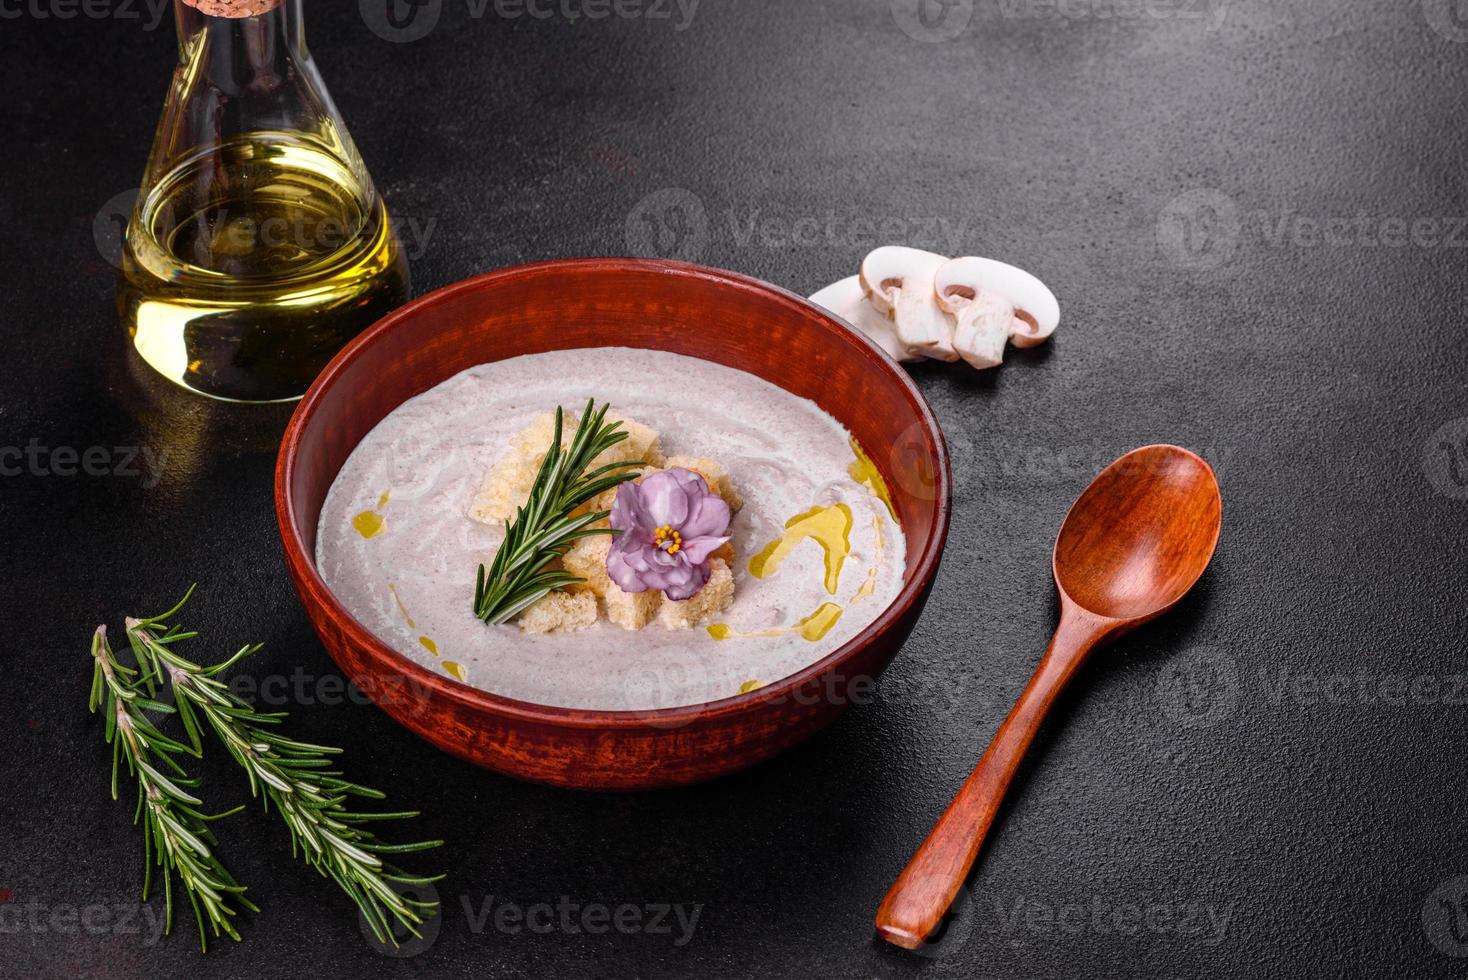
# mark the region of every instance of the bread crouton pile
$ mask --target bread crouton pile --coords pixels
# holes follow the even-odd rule
[[[517,622],[523,631],[534,633],[580,630],[594,625],[601,615],[627,630],[640,630],[656,620],[665,629],[691,629],[729,607],[734,598],[733,549],[727,542],[710,559],[710,579],[698,593],[683,601],[668,600],[660,590],[626,593],[610,580],[605,567],[613,537],[600,534],[577,540],[560,562],[566,571],[586,581],[549,594],[523,612]],[[491,467],[469,508],[471,519],[500,526],[513,519],[517,508],[524,505],[554,434],[555,412],[548,412],[512,438],[509,452]],[[734,512],[743,504],[724,467],[713,459],[680,455],[664,456],[658,431],[638,422],[609,413],[606,419],[619,421],[629,437],[593,459],[591,469],[617,462],[644,460],[636,482],[662,470],[684,468],[700,475],[712,491],[718,493]],[[610,511],[617,491],[613,487],[584,506],[585,511]],[[573,431],[579,420],[574,413],[565,413],[564,431]],[[610,527],[605,518],[595,526]]]

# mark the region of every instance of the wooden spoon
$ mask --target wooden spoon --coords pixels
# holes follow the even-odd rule
[[[1072,506],[1056,541],[1052,565],[1060,600],[1060,622],[1038,668],[979,763],[881,903],[876,916],[876,930],[887,942],[917,950],[937,927],[971,869],[1010,782],[1052,704],[1090,651],[1167,611],[1187,593],[1204,571],[1215,549],[1221,526],[1221,497],[1213,471],[1201,457],[1175,446],[1157,445],[1133,450],[1108,466]]]

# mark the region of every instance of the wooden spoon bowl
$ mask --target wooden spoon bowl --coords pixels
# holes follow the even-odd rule
[[[1053,570],[1059,591],[1079,607],[1103,617],[1126,622],[1130,628],[1166,612],[1190,590],[1205,569],[1216,546],[1221,524],[1221,499],[1212,468],[1197,455],[1174,446],[1157,445],[1134,450],[1109,465],[1081,495],[1064,521],[1053,552]]]

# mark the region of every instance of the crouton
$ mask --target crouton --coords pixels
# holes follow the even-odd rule
[[[608,618],[614,623],[628,630],[639,630],[649,624],[657,614],[659,607],[665,605],[663,594],[659,590],[651,589],[636,593],[627,593],[612,583],[604,597],[604,602]]]
[[[571,588],[588,590],[599,598],[604,598],[613,585],[606,571],[606,563],[612,541],[611,535],[599,534],[577,540],[562,558],[562,564],[566,571],[586,580],[583,584]]]
[[[734,486],[722,464],[712,459],[680,455],[667,458],[663,467],[669,469],[680,467],[687,469],[701,476],[712,491],[724,499],[731,511],[738,511],[742,506],[742,498]]]
[[[513,519],[516,510],[526,502],[536,475],[554,436],[554,412],[549,412],[539,417],[530,425],[512,438],[509,451],[491,467],[470,505],[469,517],[482,523],[501,524]],[[608,413],[607,419],[621,421],[628,438],[610,447],[594,458],[588,468],[593,469],[617,462],[640,460],[659,466],[663,458],[659,432],[647,426]],[[575,413],[565,413],[563,424],[563,446],[568,442],[579,420]]]
[[[734,580],[728,564],[720,558],[713,558],[710,564],[710,577],[702,589],[687,600],[663,602],[658,612],[659,621],[666,629],[690,629],[706,619],[728,608],[734,600]]]
[[[664,455],[660,445],[660,434],[649,426],[609,413],[607,417],[608,421],[620,421],[628,438],[610,447],[592,460],[591,469],[614,462],[629,461],[640,461],[654,467],[663,466]]]
[[[580,630],[594,625],[597,618],[597,600],[595,595],[588,591],[574,593],[562,591],[552,591],[522,612],[518,620],[519,627],[526,633],[544,633]]]

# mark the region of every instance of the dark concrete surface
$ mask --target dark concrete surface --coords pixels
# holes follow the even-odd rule
[[[875,697],[810,742],[752,771],[697,788],[640,795],[581,795],[522,784],[453,761],[329,686],[336,675],[285,578],[270,496],[275,446],[288,412],[215,407],[159,384],[127,354],[111,310],[118,199],[140,176],[174,57],[170,21],[141,4],[0,1],[0,296],[0,447],[37,451],[0,460],[0,533],[9,584],[0,668],[0,975],[19,977],[1126,977],[1461,976],[1468,962],[1463,528],[1468,514],[1464,124],[1468,15],[1448,0],[1190,0],[954,1],[917,19],[912,0],[744,2],[624,6],[603,19],[565,16],[597,5],[518,7],[428,0],[394,23],[353,3],[309,5],[311,46],[412,250],[417,292],[525,259],[635,251],[696,259],[807,292],[848,273],[879,239],[995,256],[1035,270],[1059,293],[1066,319],[1054,343],[984,377],[939,365],[914,371],[950,437],[958,488],[950,547],[927,614]],[[283,830],[255,808],[221,825],[222,852],[263,910],[201,959],[189,914],[156,942],[136,909],[143,859],[129,800],[110,802],[100,725],[85,712],[91,627],[164,607],[194,578],[203,584],[188,616],[218,650],[263,640],[252,674],[282,678],[293,732],[346,749],[346,770],[425,813],[412,830],[449,843],[412,867],[446,870],[437,938],[408,958],[380,956],[334,888],[289,858]],[[940,943],[918,958],[871,941],[876,903],[985,746],[1033,667],[1055,619],[1047,555],[1061,516],[1094,472],[1118,453],[1151,441],[1174,441],[1207,454],[1222,476],[1227,524],[1214,568],[1181,609],[1095,659],[1039,742],[973,879],[969,903]],[[496,928],[498,909],[570,908],[546,933]],[[635,907],[643,926],[593,935],[576,925],[585,909]],[[218,753],[198,767],[221,805],[246,793]],[[66,449],[105,447],[106,475],[65,477]],[[692,928],[647,928],[659,905],[698,915]]]

